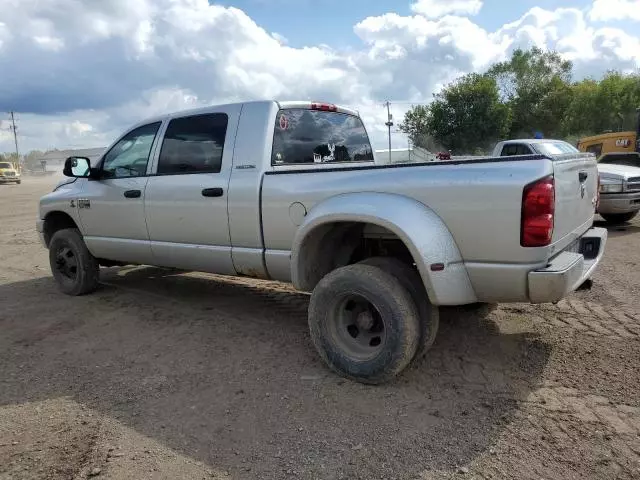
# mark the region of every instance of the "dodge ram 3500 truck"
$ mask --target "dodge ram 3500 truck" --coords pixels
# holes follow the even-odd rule
[[[376,165],[367,132],[357,112],[330,104],[262,101],[211,107],[148,119],[129,130],[92,166],[88,158],[70,157],[63,172],[72,178],[41,199],[37,228],[48,251],[53,275],[64,294],[83,295],[98,287],[100,265],[144,264],[234,276],[246,276],[290,282],[301,291],[311,293],[308,317],[311,338],[322,359],[337,373],[364,383],[380,383],[391,379],[432,345],[438,328],[439,306],[502,302],[556,302],[588,280],[604,253],[607,230],[592,227],[598,196],[598,175],[593,154],[546,157],[539,154],[426,164]]]

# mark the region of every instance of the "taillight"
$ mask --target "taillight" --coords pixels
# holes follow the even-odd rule
[[[549,176],[525,187],[523,194],[522,207],[521,240],[521,246],[526,247],[537,247],[546,246],[551,244],[554,226],[555,202],[555,191],[554,178]]]
[[[337,106],[332,104],[322,103],[312,103],[311,105],[311,109],[314,110],[333,112],[337,112]]]
[[[598,174],[597,181],[597,187],[596,200],[596,204],[595,208],[596,212],[598,211],[600,199],[600,191],[601,179],[600,174]]]

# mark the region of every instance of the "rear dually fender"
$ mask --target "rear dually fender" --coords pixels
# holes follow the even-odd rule
[[[312,291],[324,272],[319,272],[312,252],[318,252],[317,245],[323,237],[322,233],[328,226],[343,224],[358,223],[379,226],[393,233],[407,247],[421,276],[431,302],[435,305],[458,305],[475,303],[477,299],[467,273],[462,257],[450,232],[440,217],[422,203],[405,196],[394,194],[370,192],[362,192],[337,195],[320,202],[309,212],[297,232],[292,247],[291,277],[295,288],[304,291]],[[443,264],[445,268],[438,271]]]

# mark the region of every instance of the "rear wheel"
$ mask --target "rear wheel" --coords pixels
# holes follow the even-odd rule
[[[360,262],[360,264],[375,266],[393,275],[410,294],[417,308],[420,322],[420,337],[416,354],[416,358],[420,358],[424,356],[434,343],[439,327],[439,308],[431,304],[429,300],[428,295],[418,271],[407,264],[394,258],[386,257],[373,257]]]
[[[16,183],[17,184],[21,184],[21,180],[17,180]]]
[[[638,211],[631,212],[620,214],[600,214],[606,222],[612,225],[619,225],[627,222],[633,219],[638,213]]]
[[[315,288],[309,305],[309,323],[311,339],[319,354],[329,367],[341,375],[363,383],[378,384],[391,380],[410,363],[418,347],[420,328],[417,308],[410,294],[393,275],[373,266],[357,264],[340,268],[326,275]]]
[[[49,245],[49,255],[51,270],[60,290],[65,294],[77,296],[92,292],[98,287],[99,273],[99,265],[97,261],[88,250],[79,231],[75,229],[62,229],[54,234]]]

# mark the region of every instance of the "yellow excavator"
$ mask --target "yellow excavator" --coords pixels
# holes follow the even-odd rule
[[[585,152],[594,153],[598,159],[606,154],[613,153],[640,153],[640,107],[637,110],[637,118],[635,131],[618,132],[607,132],[597,135],[583,138],[579,140],[577,147],[580,151]]]

